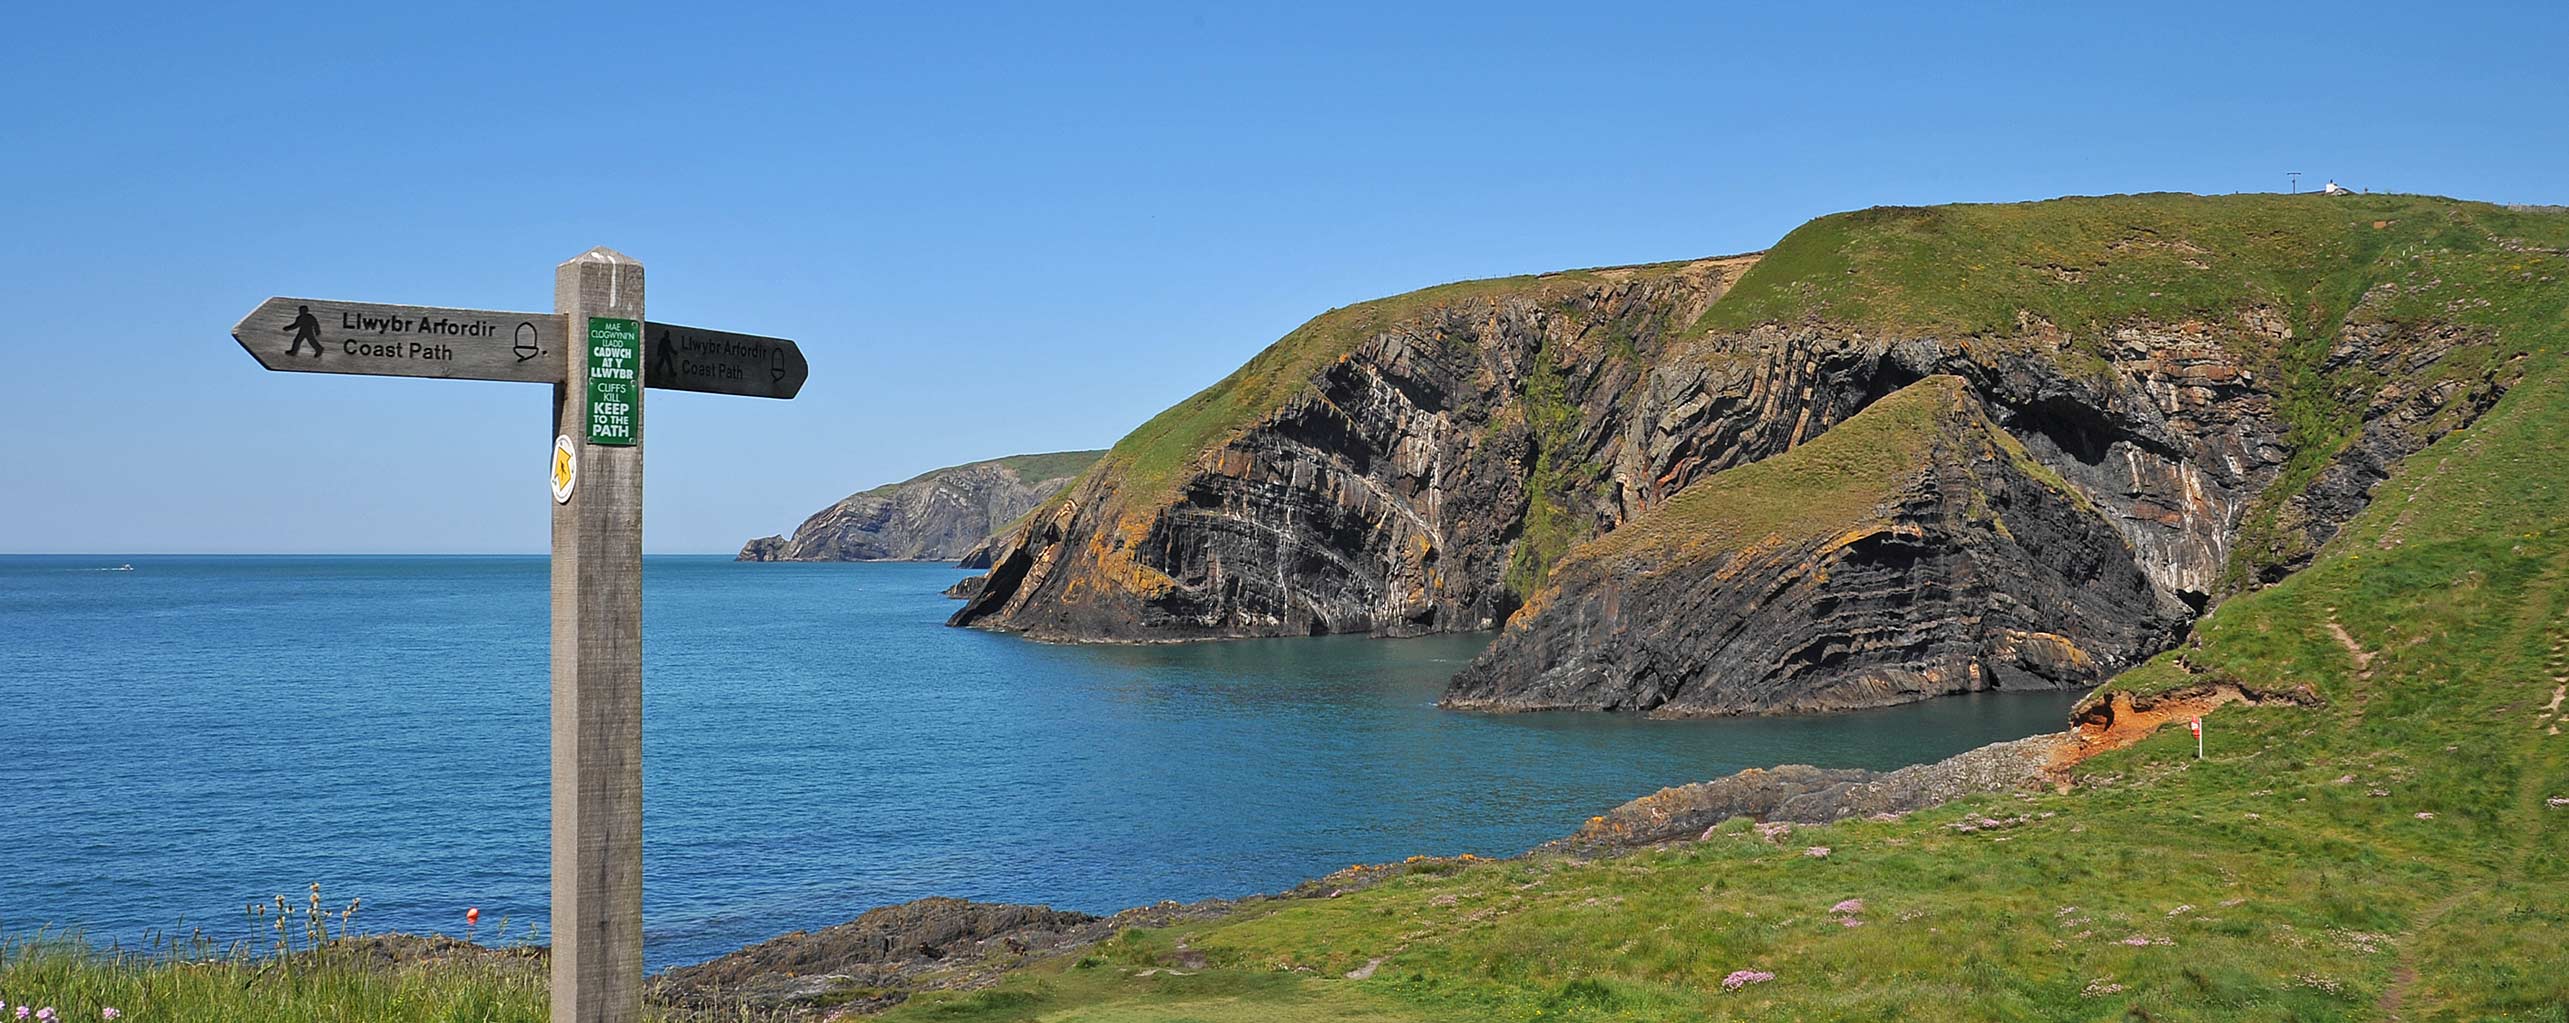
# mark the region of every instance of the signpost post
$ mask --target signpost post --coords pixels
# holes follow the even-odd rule
[[[554,313],[523,313],[271,298],[234,326],[233,336],[263,367],[286,371],[514,381],[552,384],[551,733],[551,1018],[558,1023],[631,1023],[639,1018],[642,974],[641,827],[641,579],[643,391],[646,387],[777,398],[793,398],[808,375],[808,364],[792,341],[647,322],[644,317],[644,271],[639,262],[601,246],[556,267]]]

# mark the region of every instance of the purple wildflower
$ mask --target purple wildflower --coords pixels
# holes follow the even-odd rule
[[[1826,858],[1833,852],[1830,846],[1813,846],[1805,849],[1803,854],[1807,857],[1816,858]]]
[[[1865,904],[1861,898],[1851,898],[1842,901],[1830,907],[1830,912],[1844,914],[1858,914],[1864,912]]]
[[[1736,991],[1749,984],[1765,982],[1775,979],[1775,974],[1764,970],[1737,970],[1723,978],[1722,987],[1726,990]]]
[[[101,1019],[110,1021],[119,1019],[123,1016],[123,1012],[113,1007],[104,1007],[101,1011]]]

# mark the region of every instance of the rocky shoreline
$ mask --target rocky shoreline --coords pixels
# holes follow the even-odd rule
[[[1337,898],[1416,871],[1446,871],[1489,860],[1467,854],[1350,867],[1272,894],[1181,903],[1172,900],[1101,915],[1038,906],[933,897],[872,909],[843,924],[785,934],[709,961],[664,970],[649,979],[646,996],[678,1020],[839,1020],[886,1011],[918,993],[979,990],[1020,967],[1101,944],[1128,928],[1158,928],[1219,918],[1271,903]],[[2069,789],[2086,758],[2135,743],[2165,724],[2208,714],[2227,704],[2316,704],[2319,697],[2305,689],[2276,693],[2252,691],[2231,680],[2201,677],[2194,683],[2157,694],[2101,693],[2074,709],[2067,729],[1986,745],[1932,762],[1885,771],[1781,765],[1663,789],[1590,818],[1577,832],[1536,846],[1516,858],[1598,859],[1668,844],[1702,840],[1711,828],[1734,818],[1749,817],[1774,841],[1795,826],[1821,825],[1852,818],[1888,819],[1978,794]],[[542,970],[547,951],[539,946],[484,947],[441,936],[393,934],[347,939],[388,969],[470,960],[509,969]],[[1175,969],[1193,969],[1203,964],[1180,945]]]
[[[1417,870],[1444,870],[1483,859],[1469,854],[1351,867],[1277,893],[1188,903],[1164,902],[1101,916],[1034,906],[932,898],[873,909],[844,924],[787,934],[703,963],[668,969],[653,977],[648,991],[654,1001],[703,1019],[809,1019],[881,1012],[920,992],[973,990],[995,982],[1008,971],[1041,959],[1077,952],[1133,927],[1152,928],[1212,919],[1271,902],[1335,898]],[[1932,762],[1885,771],[1782,765],[1664,789],[1593,817],[1575,833],[1530,849],[1520,857],[1600,858],[1700,838],[1712,827],[1738,816],[1770,826],[1818,825],[1858,817],[1881,819],[1919,811],[1975,794],[2068,789],[2078,763],[2095,754],[2131,745],[2165,723],[2234,703],[2316,703],[2310,692],[2258,693],[2227,681],[2208,681],[2169,692],[2092,698],[2077,707],[2066,730],[1986,745]]]

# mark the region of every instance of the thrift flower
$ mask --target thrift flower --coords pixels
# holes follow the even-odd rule
[[[1844,914],[1855,914],[1862,913],[1865,909],[1865,902],[1859,898],[1851,898],[1842,901],[1830,907],[1830,912]]]
[[[1825,846],[1815,846],[1804,849],[1804,856],[1814,858],[1827,858],[1832,852],[1831,847]]]
[[[1721,983],[1725,990],[1736,991],[1749,984],[1775,980],[1775,974],[1766,971],[1754,970],[1738,970],[1725,977]]]
[[[123,1014],[120,1010],[112,1007],[106,1007],[101,1010],[101,1019],[111,1021],[121,1018]]]

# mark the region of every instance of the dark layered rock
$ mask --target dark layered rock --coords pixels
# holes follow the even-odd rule
[[[2104,354],[2082,351],[2046,322],[2027,320],[2017,335],[2001,338],[1900,337],[1827,326],[1768,327],[1703,337],[1660,360],[1634,430],[1640,455],[1622,473],[1654,484],[1642,491],[1658,501],[1694,479],[1775,455],[1816,437],[1879,398],[1933,374],[1958,375],[1994,419],[2048,467],[2103,510],[2143,570],[2160,587],[2200,605],[2216,592],[2241,515],[2290,457],[2271,388],[2238,352],[2271,348],[2289,332],[2263,311],[2253,310],[2228,323],[2136,324],[2118,328]]]
[[[806,519],[791,535],[750,540],[736,561],[947,561],[963,555],[1060,490],[1101,452],[1071,452],[1047,455],[1017,456],[935,470],[910,479],[854,494]]]
[[[1707,479],[1565,557],[1534,604],[1451,683],[1444,705],[1472,709],[1635,711],[1670,717],[1820,711],[1880,705],[1977,690],[2085,687],[2169,645],[2190,611],[2144,573],[2124,539],[2088,500],[1997,427],[1961,378],[1937,375],[1885,398],[1808,445]]]
[[[866,911],[852,921],[813,931],[793,932],[701,964],[671,968],[651,978],[646,995],[675,1019],[713,1023],[741,1020],[830,1019],[885,1010],[920,992],[970,990],[986,987],[1017,966],[1082,950],[1134,928],[1162,928],[1221,917],[1264,902],[1334,898],[1401,876],[1406,865],[1352,868],[1272,894],[1182,903],[1168,900],[1100,916],[1029,905],[983,903],[953,898],[927,898]],[[1182,938],[1163,960],[1169,968],[1190,971],[1206,966],[1205,953],[1188,949]]]
[[[980,540],[958,557],[956,565],[960,568],[986,571],[992,567],[998,552],[1008,544],[1008,533],[1004,529]]]
[[[1101,917],[1038,906],[979,903],[950,898],[930,898],[870,910],[851,921],[815,931],[793,932],[701,964],[672,968],[655,976],[650,985],[654,1002],[716,1014],[739,1009],[774,1011],[798,1006],[882,1010],[917,991],[976,987],[1031,956],[1092,943],[1112,934]]]
[[[2336,264],[2344,239],[2313,233],[2311,262],[2262,242],[2209,250],[2134,222],[2101,243],[2085,268],[2057,265],[2034,293],[1994,286],[1985,297],[2014,304],[2013,323],[1901,328],[1899,316],[1719,315],[1754,256],[1455,286],[1332,312],[1126,439],[1088,477],[973,556],[990,570],[951,622],[1064,641],[1149,641],[1355,632],[1391,635],[1482,629],[1521,619],[1533,636],[1457,682],[1454,706],[1603,707],[1675,714],[1855,707],[1987,686],[2077,685],[2161,648],[2213,602],[2294,571],[2355,514],[2403,459],[2491,408],[2522,369],[2463,306],[2402,305],[2388,282],[2367,293],[2293,291],[2267,271],[2390,274],[2385,265]],[[2005,472],[1909,474],[1897,513],[1940,524],[1826,550],[1793,548],[1839,574],[1750,594],[1707,559],[1627,569],[1665,585],[1616,589],[1611,615],[1598,600],[1543,598],[1577,543],[1628,528],[1705,482],[1810,445],[1885,397],[1933,376],[1954,376],[1981,418],[2025,456]],[[1733,650],[1768,644],[1765,664],[1793,664],[1791,690],[1659,674],[1692,664],[1677,648],[1715,639],[1684,613],[1734,615]],[[2219,313],[2172,304],[2135,274],[2225,274]],[[1873,245],[1940,228],[1933,210],[1851,220]],[[2028,502],[2003,517],[2016,538],[1968,524],[1972,505],[2010,495]],[[1830,280],[1767,276],[1757,295],[1829,290]],[[1727,552],[1770,571],[1802,568],[1779,551]],[[1878,289],[1942,291],[1905,265]],[[1833,265],[1805,246],[1782,273],[1807,275]],[[2109,205],[2146,220],[2150,198]],[[2075,316],[2058,326],[2035,309]]]
[[[1101,473],[1000,541],[989,554],[993,584],[954,621],[1060,640],[1136,640],[1354,632],[1395,635],[1490,628],[1513,613],[1572,540],[1609,530],[1702,477],[1790,450],[1890,392],[1933,374],[1961,375],[2002,425],[2100,506],[2155,583],[2200,605],[2215,593],[2242,513],[2289,456],[2271,394],[2222,341],[2262,323],[2125,328],[2107,373],[2071,372],[2064,339],[2037,323],[2022,337],[1970,345],[1811,326],[1767,328],[1674,341],[1644,332],[1629,350],[1593,341],[1635,321],[1690,317],[1669,302],[1703,303],[1720,290],[1717,283],[1616,297],[1641,307],[1572,322],[1533,302],[1487,321],[1447,316],[1377,335],[1323,370],[1305,393],[1202,459],[1175,498],[1138,507],[1113,473]]]
[[[1190,464],[1168,494],[1141,493],[1120,470],[1130,459],[1122,446],[1066,496],[1036,515],[992,554],[987,586],[952,621],[1057,640],[1151,640],[1348,633],[1407,635],[1490,628],[1509,615],[1554,550],[1538,558],[1524,535],[1529,508],[1543,507],[1561,523],[1555,548],[1621,515],[1622,501],[1603,481],[1621,446],[1626,404],[1653,353],[1693,321],[1754,259],[1734,258],[1527,280],[1517,289],[1415,301],[1356,335],[1346,356],[1329,360],[1255,424]]]
[[[1441,317],[1380,333],[1321,371],[1305,393],[1199,462],[1177,499],[1136,509],[1112,473],[1099,474],[995,544],[985,587],[953,620],[1054,639],[1139,640],[1358,631],[1389,635],[1485,628],[1505,620],[1534,589],[1510,572],[1530,558],[1553,570],[1530,536],[1543,504],[1573,537],[1609,532],[1703,479],[1807,444],[1883,396],[1934,374],[1957,376],[1986,416],[2095,509],[2116,540],[2078,549],[2123,557],[2162,594],[2198,612],[2224,591],[2244,520],[2294,456],[2268,352],[2295,339],[2277,315],[2254,308],[2227,322],[2133,323],[2116,329],[2102,354],[2086,352],[2040,320],[2005,338],[1896,337],[1821,325],[1769,326],[1677,340],[1648,335],[1627,358],[1615,347],[1545,339],[1534,323],[1573,338],[1613,333],[1594,321],[1565,327],[1542,305],[1512,320],[1501,302],[1496,320]],[[2334,534],[2396,460],[2484,412],[2514,377],[2510,363],[2476,363],[2425,388],[2373,370],[2347,374],[2348,401],[2369,416],[2353,442],[2323,460],[2314,485],[2279,518],[2310,538]],[[2485,339],[2405,328],[2350,332],[2345,366],[2433,369],[2452,355],[2486,356]],[[2009,665],[2062,652],[2037,621]],[[1884,702],[1945,687],[1882,688]],[[2078,685],[2087,670],[2030,675]],[[2154,650],[2116,646],[2111,663]],[[1802,706],[1861,705],[1829,697]],[[2061,564],[2065,579],[2093,566]],[[1551,416],[1549,435],[1527,422]]]

